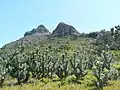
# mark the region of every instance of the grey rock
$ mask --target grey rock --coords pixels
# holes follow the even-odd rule
[[[39,35],[37,36],[42,35],[50,35],[50,33],[48,29],[46,29],[44,25],[39,25],[37,28],[25,33],[24,36],[25,38],[25,36],[34,35]]]
[[[53,31],[52,36],[70,36],[68,35],[72,36],[76,35],[79,36],[80,34],[73,26],[66,24],[62,22],[60,22],[55,30]]]

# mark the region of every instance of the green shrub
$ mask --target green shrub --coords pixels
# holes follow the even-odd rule
[[[48,78],[41,78],[43,79],[39,80],[45,84],[49,83],[51,80]]]
[[[119,71],[120,71],[120,63],[116,63],[118,64],[114,64],[113,67]]]
[[[71,76],[66,77],[65,81],[67,81],[69,83],[75,82],[77,78],[76,77],[75,75],[71,75]]]
[[[84,77],[83,76],[83,81],[82,79],[81,83],[87,86],[94,86],[94,82],[92,82],[96,80],[95,76],[92,75],[92,71],[88,71],[87,75]]]
[[[52,81],[59,81],[60,79],[57,75],[53,75],[52,77]]]

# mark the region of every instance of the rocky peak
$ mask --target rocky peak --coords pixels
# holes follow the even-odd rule
[[[65,22],[60,22],[57,27],[53,32],[52,35],[55,36],[64,36],[73,35],[77,35],[77,37],[80,33],[72,26],[64,23]]]
[[[39,31],[43,30],[46,30],[45,26],[41,24],[42,25],[40,25],[35,29],[37,30],[41,30]]]
[[[39,25],[36,29],[32,29],[32,30],[25,33],[24,36],[35,35],[50,35],[50,33],[48,29],[45,29],[47,28],[43,25]]]

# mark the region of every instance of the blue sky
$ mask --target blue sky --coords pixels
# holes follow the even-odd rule
[[[43,24],[51,31],[53,31],[59,22],[65,22],[65,23],[73,25],[79,32],[87,32],[100,30],[105,28],[108,29],[116,25],[120,24],[120,0],[0,0],[0,47],[7,43],[18,39],[23,36],[25,32],[37,27],[38,25]]]

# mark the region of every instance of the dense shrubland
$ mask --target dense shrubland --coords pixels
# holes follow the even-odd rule
[[[102,49],[106,49],[106,45],[109,49],[114,50],[120,50],[120,25],[117,26],[113,27],[115,28],[112,28],[109,30],[108,31],[104,29],[98,32],[93,32],[86,34],[84,34],[84,33],[79,36],[84,37],[92,38],[96,39],[96,43],[95,44],[100,47],[102,47]]]
[[[50,79],[50,80],[55,81],[55,77],[59,78],[56,80],[61,81],[60,85],[64,85],[64,84],[66,80],[70,83],[82,83],[82,82],[89,74],[89,72],[92,72],[92,77],[93,75],[94,79],[90,81],[94,84],[91,85],[97,87],[98,90],[103,89],[103,87],[109,85],[108,81],[111,80],[115,80],[119,79],[120,75],[120,68],[117,64],[116,54],[118,58],[120,56],[115,53],[111,52],[111,50],[119,50],[120,48],[120,32],[119,34],[120,27],[116,25],[115,29],[113,28],[109,31],[102,30],[101,32],[94,33],[90,33],[88,36],[92,38],[82,38],[78,37],[70,38],[72,37],[58,38],[52,38],[39,45],[35,48],[31,50],[26,50],[26,47],[22,46],[20,46],[13,50],[8,52],[3,50],[0,50],[0,86],[2,87],[4,83],[4,81],[7,81],[9,76],[17,80],[17,82],[20,86],[23,83],[28,83],[31,77],[32,78],[43,81],[47,83],[49,80],[45,81],[44,78]],[[94,38],[96,39],[91,39]]]

